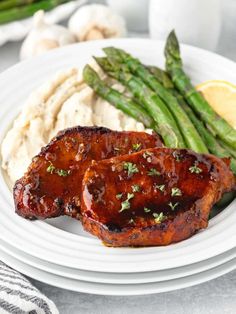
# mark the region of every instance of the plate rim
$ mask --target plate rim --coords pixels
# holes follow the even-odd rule
[[[87,271],[65,267],[61,266],[54,263],[50,263],[36,258],[25,253],[15,248],[11,247],[6,243],[0,239],[0,250],[11,256],[19,261],[23,262],[23,263],[48,273],[67,278],[72,279],[90,282],[109,284],[140,284],[165,281],[177,279],[190,276],[216,267],[221,265],[231,260],[236,258],[236,249],[234,249],[200,262],[172,269],[167,269],[159,271],[155,271],[138,273],[113,273],[99,272]],[[98,279],[90,276],[92,275],[101,276]],[[142,273],[143,277],[148,276],[145,280],[144,278],[139,278]],[[123,274],[127,279],[120,278]],[[108,278],[102,278],[102,275],[108,276]],[[67,269],[73,272],[68,273]],[[50,264],[46,266],[44,263]],[[170,272],[172,274],[164,274]],[[114,274],[116,278],[112,277]],[[131,275],[130,278],[127,276]],[[28,255],[26,257],[23,255]],[[184,267],[186,269],[183,271]],[[65,270],[61,269],[65,268]]]
[[[126,296],[143,295],[160,293],[172,291],[194,286],[214,279],[226,274],[236,269],[236,259],[235,259],[212,269],[190,276],[173,280],[168,280],[167,282],[169,286],[157,288],[159,286],[163,286],[165,282],[145,284],[135,285],[122,285],[90,283],[89,282],[70,279],[48,273],[32,267],[16,260],[9,256],[6,258],[7,254],[5,254],[3,261],[12,267],[25,275],[49,285],[68,290],[82,293],[86,293],[99,295],[120,296]],[[26,265],[28,270],[24,270]],[[16,263],[17,261],[18,265],[15,267]],[[129,291],[126,287],[130,287]],[[21,266],[19,268],[19,262]],[[36,271],[37,275],[34,275]]]

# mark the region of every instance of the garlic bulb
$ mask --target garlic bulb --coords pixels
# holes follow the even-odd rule
[[[33,23],[33,27],[24,41],[21,48],[20,55],[20,60],[25,59],[34,56],[38,55],[46,51],[62,46],[76,42],[74,35],[66,28],[62,26],[56,25],[50,25],[45,22],[44,17],[44,11],[38,11],[34,16]]]
[[[125,36],[126,32],[125,22],[122,17],[112,12],[111,9],[106,6],[98,4],[88,5],[79,8],[70,19],[68,25],[71,32],[76,36],[79,41],[84,41],[98,39],[117,37]]]

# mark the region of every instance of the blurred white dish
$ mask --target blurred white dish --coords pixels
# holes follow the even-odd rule
[[[120,1],[114,0],[107,0],[107,3],[111,8],[115,12],[119,14],[125,18],[128,30],[130,31],[137,32],[144,32],[148,31],[148,14],[149,0],[118,0]]]
[[[155,39],[164,40],[172,29],[174,28],[180,41],[184,43],[214,51],[217,45],[221,28],[221,0],[177,0],[151,0],[149,8],[149,29],[151,38]]]
[[[1,25],[0,26],[0,46],[9,41],[18,41],[23,39],[30,30],[31,28],[32,22],[32,18],[33,17],[13,22]],[[45,19],[49,24],[53,24],[65,19],[70,16],[75,9],[87,2],[87,0],[76,0],[61,5],[50,11],[45,13]]]

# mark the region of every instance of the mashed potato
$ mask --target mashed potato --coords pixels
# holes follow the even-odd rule
[[[39,153],[40,149],[48,143],[52,137],[56,135],[59,130],[78,125],[85,126],[103,126],[115,130],[123,130],[144,131],[145,129],[143,125],[114,107],[96,95],[82,80],[81,73],[78,69],[74,68],[58,73],[30,95],[18,117],[15,120],[12,127],[7,133],[2,143],[1,149],[2,161],[2,166],[6,171],[9,176],[12,183],[23,175],[31,161],[32,157]],[[115,85],[116,89],[122,90],[123,86]],[[97,67],[96,71],[101,71]]]

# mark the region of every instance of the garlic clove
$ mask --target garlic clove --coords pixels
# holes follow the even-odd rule
[[[32,29],[27,36],[24,41],[21,47],[20,56],[20,60],[32,57],[40,54],[51,49],[54,49],[66,45],[76,42],[76,38],[68,29],[60,25],[51,25],[45,22],[44,15],[44,11],[38,11],[34,16],[33,21],[33,25]]]
[[[105,38],[103,32],[97,28],[93,28],[89,30],[84,39],[86,41],[99,39],[103,39]]]
[[[104,5],[96,4],[91,5],[86,5],[78,9],[70,19],[68,23],[68,26],[71,32],[76,36],[79,41],[85,41],[87,40],[98,39],[116,37],[122,37],[126,35],[126,30],[125,23],[124,19],[120,16],[116,14],[108,7]]]
[[[36,29],[37,28],[43,27],[48,24],[45,23],[45,15],[43,10],[40,10],[36,12],[33,17],[33,25]]]
[[[42,39],[38,41],[34,48],[33,53],[36,56],[40,54],[49,50],[54,49],[59,47],[59,45],[58,41],[50,39]]]

